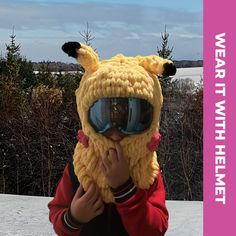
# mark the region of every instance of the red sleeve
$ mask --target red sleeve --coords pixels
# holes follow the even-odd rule
[[[161,174],[159,174],[157,179],[154,183],[149,190],[137,189],[136,193],[130,198],[126,201],[121,203],[116,203],[118,211],[122,219],[123,224],[127,231],[130,236],[141,236],[145,235],[152,236],[163,236],[168,228],[168,213],[167,209],[165,205],[165,192]]]
[[[48,205],[49,211],[49,219],[50,221],[53,225],[54,231],[60,236],[79,236],[80,230],[76,230],[72,231],[66,228],[62,221],[62,218],[64,214],[68,209],[74,196],[72,183],[70,178],[69,173],[68,165],[67,164],[64,170],[63,175],[57,187],[56,192],[54,198],[50,201]]]

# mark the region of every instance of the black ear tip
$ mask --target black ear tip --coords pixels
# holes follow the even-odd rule
[[[76,42],[68,42],[62,45],[62,50],[70,56],[76,58],[77,58],[77,54],[76,50],[80,48],[81,48],[81,47],[80,43]]]
[[[165,62],[164,67],[163,77],[172,76],[176,74],[176,68],[174,64],[172,63],[166,63]]]

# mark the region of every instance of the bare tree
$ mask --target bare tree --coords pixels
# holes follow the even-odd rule
[[[163,178],[165,183],[167,196],[168,199],[191,200],[202,200],[202,140],[202,93],[200,88],[193,88],[193,85],[187,81],[177,81],[170,86],[167,94],[166,94],[164,106],[162,110],[161,118],[160,131],[162,135],[162,141],[158,151],[159,161],[162,170]]]
[[[84,31],[80,32],[79,32],[85,44],[92,47],[92,42],[95,38],[96,37],[91,34],[91,30],[89,28],[89,24],[87,21],[86,25],[86,29]]]

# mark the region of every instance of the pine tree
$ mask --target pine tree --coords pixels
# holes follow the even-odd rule
[[[167,28],[165,24],[165,31],[161,33],[162,44],[160,49],[157,45],[157,52],[159,56],[166,59],[170,59],[171,61],[172,57],[171,54],[173,50],[173,46],[170,48],[168,44],[169,37],[169,33],[167,32]],[[170,80],[173,78],[169,77],[160,77],[159,80],[161,84],[162,90],[164,97],[170,92],[172,83],[174,83]]]
[[[173,50],[173,46],[170,48],[168,45],[169,33],[167,33],[166,26],[165,24],[165,31],[161,33],[162,44],[161,48],[157,47],[157,52],[159,56],[163,58],[170,59],[172,58],[171,54]]]
[[[12,33],[10,36],[10,44],[6,45],[6,52],[7,50],[6,57],[6,73],[9,77],[12,80],[16,80],[19,74],[21,64],[20,49],[20,44],[16,45],[16,44],[15,40],[16,36],[14,33],[14,27]]]

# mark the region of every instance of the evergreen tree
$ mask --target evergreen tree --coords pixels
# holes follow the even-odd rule
[[[166,26],[165,24],[165,31],[161,33],[162,44],[161,48],[157,47],[157,52],[159,56],[163,58],[170,59],[172,58],[171,54],[173,50],[173,46],[170,48],[168,45],[169,33],[167,33]]]
[[[6,71],[5,71],[7,75],[11,81],[16,79],[19,75],[20,67],[21,65],[20,60],[21,62],[20,51],[20,44],[17,45],[15,41],[16,36],[14,33],[14,27],[12,33],[10,36],[10,44],[6,45],[6,52],[7,50],[6,57]]]
[[[162,40],[161,47],[160,49],[157,45],[157,52],[159,56],[166,59],[170,59],[170,61],[172,57],[171,54],[173,50],[173,46],[170,48],[168,44],[169,37],[169,33],[167,32],[166,25],[165,26],[165,31],[161,33],[161,38]],[[159,80],[161,84],[162,90],[164,96],[165,98],[168,94],[169,95],[173,81],[172,83],[171,79],[173,78],[169,77],[160,77]]]
[[[33,64],[25,58],[22,57],[20,53],[21,45],[16,43],[16,36],[14,32],[14,27],[12,33],[10,36],[10,40],[9,44],[6,44],[6,51],[5,58],[3,57],[0,58],[0,73],[5,79],[7,83],[11,83],[13,85],[17,87],[18,86],[22,91],[27,92],[31,87],[35,85],[36,81],[36,77],[33,70]]]

